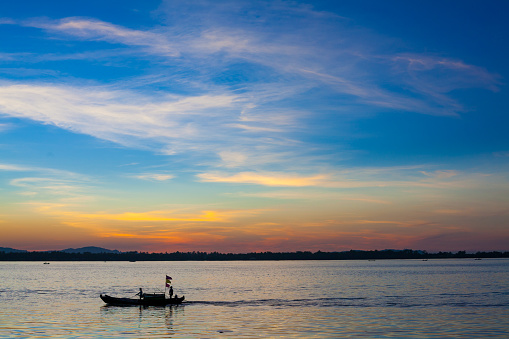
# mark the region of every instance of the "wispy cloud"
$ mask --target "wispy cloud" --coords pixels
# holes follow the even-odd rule
[[[250,172],[244,172],[231,175],[225,175],[209,173],[198,174],[197,176],[204,182],[242,183],[253,184],[257,184],[267,186],[289,186],[296,187],[315,186],[319,185],[328,179],[328,175],[301,176],[294,174],[288,174],[266,173],[265,174]]]
[[[221,159],[219,166],[244,166],[280,163],[298,155],[297,141],[290,138],[296,127],[296,122],[289,123],[287,118],[278,119],[277,113],[266,118],[265,127],[261,127],[257,119],[263,119],[262,115],[255,118],[247,117],[244,107],[253,110],[248,96],[223,92],[200,95],[173,95],[165,94],[154,96],[137,93],[132,90],[119,90],[106,87],[63,86],[49,85],[24,85],[4,83],[0,88],[0,108],[3,114],[13,117],[29,119],[44,124],[50,124],[77,133],[85,134],[129,147],[151,150],[156,153],[171,155],[185,153],[196,157],[196,161],[213,163],[212,159]],[[230,141],[235,138],[234,146]]]
[[[349,26],[348,21],[331,13],[318,12],[307,6],[287,3],[278,5],[242,3],[228,8],[220,5],[207,7],[207,21],[190,35],[186,35],[190,46],[198,46],[203,58],[222,52],[234,59],[241,58],[255,64],[269,67],[281,75],[292,76],[298,81],[303,81],[310,87],[327,87],[332,91],[350,95],[367,106],[382,107],[434,115],[456,115],[464,110],[460,103],[445,94],[455,89],[466,88],[484,88],[495,91],[500,84],[498,76],[481,67],[467,64],[460,60],[424,53],[420,54],[405,52],[388,46],[393,43],[390,37],[384,37],[366,29]],[[248,17],[239,22],[237,14],[248,9],[255,12],[263,7],[266,25],[261,28],[259,20]],[[284,8],[286,15],[275,22],[270,19]],[[395,90],[390,90],[379,85],[382,78],[384,83],[389,82]],[[273,34],[271,24],[277,25],[278,34]],[[178,22],[186,22],[184,18],[172,17]]]
[[[449,178],[456,176],[460,173],[459,172],[455,170],[436,170],[438,171],[431,172],[421,171],[421,173],[429,177],[434,178],[442,179]]]
[[[55,200],[71,202],[72,201],[83,201],[91,199],[89,183],[68,179],[40,177],[24,177],[22,178],[17,178],[10,181],[10,185],[23,189],[23,191],[19,192],[19,195],[30,198],[31,200],[38,199],[42,201],[50,201]]]
[[[232,223],[254,218],[265,211],[261,209],[200,209],[200,206],[189,206],[156,210],[136,211],[120,211],[116,212],[106,211],[85,212],[83,207],[75,204],[56,202],[30,202],[24,204],[31,207],[41,215],[52,217],[61,223],[77,229],[85,229],[99,237],[129,238],[137,235],[141,238],[153,239],[157,242],[184,242],[191,243],[198,238],[212,241],[216,235],[222,239],[226,233],[234,234],[238,232],[237,227],[232,227]]]
[[[145,173],[137,175],[136,175],[133,177],[144,180],[161,181],[166,181],[175,178],[175,176],[171,174],[159,173]]]
[[[490,179],[490,175],[479,173],[465,173],[454,170],[444,170],[424,171],[420,170],[426,166],[365,168],[354,168],[346,170],[332,170],[328,172],[305,175],[293,172],[270,172],[266,171],[252,172],[212,172],[197,174],[198,180],[205,182],[241,184],[252,184],[271,187],[311,187],[360,189],[365,188],[396,188],[462,189],[474,188],[489,184],[490,180],[498,180],[505,185],[506,181],[500,178]]]
[[[9,175],[10,179],[4,183],[16,189],[16,193],[20,196],[27,198],[31,203],[37,200],[44,201],[76,201],[83,201],[93,199],[90,190],[94,185],[90,177],[82,174],[63,170],[59,170],[51,168],[22,166],[13,164],[0,164],[0,171],[11,172]],[[0,185],[5,184],[0,181]]]
[[[207,127],[193,124],[194,120],[207,116],[209,122],[219,110],[226,110],[236,105],[237,97],[229,95],[209,95],[190,97],[167,97],[159,98],[157,102],[153,102],[153,98],[147,97],[127,91],[116,91],[98,88],[88,88],[56,86],[14,85],[0,86],[0,106],[3,113],[14,117],[25,118],[56,126],[76,132],[90,135],[122,144],[134,145],[136,139],[150,139],[163,142],[174,139],[195,137],[201,127]]]
[[[407,82],[432,87],[435,92],[442,93],[446,93],[452,90],[461,88],[482,87],[497,92],[501,83],[499,75],[492,73],[481,67],[468,64],[460,60],[431,55],[422,54],[422,55],[406,53],[397,55],[392,58],[396,68],[402,67],[408,75]]]
[[[193,215],[177,213],[170,211],[151,211],[149,212],[143,212],[139,213],[129,212],[118,214],[74,214],[74,217],[88,219],[112,220],[119,221],[144,222],[165,222],[169,221],[174,222],[183,222],[181,221],[190,222],[190,221],[197,222],[224,222],[230,220],[231,216],[243,213],[239,211],[231,212],[233,211],[204,211],[199,214]]]
[[[318,187],[341,188],[383,187],[390,186],[420,186],[429,185],[424,183],[404,181],[384,181],[362,180],[350,178],[345,178],[344,176],[330,173],[326,174],[302,175],[294,173],[272,172],[241,172],[233,174],[216,172],[214,173],[202,173],[197,175],[198,179],[204,182],[229,183],[242,184],[253,184],[272,187]]]
[[[73,36],[82,39],[104,41],[111,43],[143,47],[148,48],[150,53],[168,56],[178,56],[179,52],[172,48],[171,43],[164,35],[149,31],[135,30],[109,23],[95,19],[74,17],[54,21],[48,20],[31,20],[23,22],[23,25],[33,27],[41,28],[51,32]]]
[[[33,169],[27,167],[15,165],[9,164],[0,164],[0,170],[7,171],[29,171]]]
[[[218,153],[223,163],[226,167],[235,167],[239,166],[244,165],[247,159],[247,155],[241,152],[229,151],[222,151]]]
[[[509,157],[509,151],[502,151],[498,152],[494,152],[493,155],[496,157]]]
[[[319,12],[308,6],[289,3],[270,4],[264,3],[239,2],[238,4],[196,4],[191,8],[183,4],[164,4],[159,11],[168,17],[168,26],[160,26],[144,30],[133,29],[94,19],[74,17],[55,20],[27,20],[20,24],[39,28],[63,37],[106,42],[142,49],[148,54],[169,58],[182,69],[199,75],[191,83],[202,88],[209,88],[221,73],[227,71],[241,60],[250,64],[251,70],[258,69],[256,81],[242,81],[236,85],[253,95],[257,94],[255,88],[261,84],[274,84],[280,93],[295,86],[305,90],[316,88],[326,88],[330,91],[349,95],[367,107],[382,107],[434,115],[454,115],[463,111],[463,107],[446,93],[462,88],[484,88],[497,91],[499,84],[498,76],[480,67],[467,64],[463,61],[429,54],[420,54],[393,49],[392,53],[386,51],[393,40],[365,29],[351,27],[345,19],[331,13]],[[237,15],[246,11],[263,12],[264,20],[262,26],[259,18]],[[390,90],[379,85],[381,78],[396,90]],[[279,15],[282,10],[288,14],[283,18]],[[252,130],[257,127],[245,125],[246,129]],[[193,19],[189,17],[191,9]],[[180,79],[190,84],[189,80]]]
[[[13,164],[4,163],[0,163],[0,170],[6,171],[19,172],[29,172],[38,173],[43,175],[66,180],[77,180],[86,181],[90,179],[87,176],[79,173],[63,170],[51,168],[42,167],[34,166],[28,166]]]
[[[350,223],[355,224],[361,224],[370,225],[383,224],[394,225],[400,227],[406,227],[404,228],[414,227],[425,226],[434,225],[435,223],[429,221],[423,220],[402,221],[396,220],[353,220],[355,221],[350,221]]]
[[[382,199],[375,197],[363,195],[358,195],[346,194],[342,192],[307,191],[295,190],[279,190],[277,191],[258,192],[252,193],[244,192],[234,193],[229,195],[245,197],[251,197],[275,199],[305,200],[324,201],[338,200],[345,201],[350,201],[374,204],[380,204],[387,205],[392,203],[391,201]]]
[[[13,128],[13,125],[9,124],[0,124],[0,133],[11,129]]]

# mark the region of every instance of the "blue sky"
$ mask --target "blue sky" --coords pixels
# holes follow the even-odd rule
[[[5,246],[38,250],[93,245],[124,250],[170,251],[174,250],[241,251],[254,250],[330,250],[408,248],[431,250],[508,250],[508,163],[509,157],[507,75],[508,35],[506,2],[452,1],[318,1],[313,3],[282,1],[50,1],[25,1],[0,3],[0,184],[0,230]]]

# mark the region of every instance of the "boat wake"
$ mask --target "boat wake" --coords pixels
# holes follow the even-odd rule
[[[385,296],[383,297],[376,297],[336,298],[330,297],[326,298],[306,299],[264,299],[248,300],[226,301],[186,301],[185,305],[204,305],[228,307],[279,307],[283,308],[300,307],[384,307],[409,308],[448,307],[452,305],[458,307],[506,307],[505,303],[484,303],[477,300],[471,300],[467,298],[462,298],[461,300],[453,299],[437,300],[426,297],[392,296]]]
[[[186,301],[186,305],[205,305],[229,307],[244,307],[249,306],[258,307],[262,306],[277,307],[301,307],[305,306],[326,307],[349,306],[361,306],[362,302],[366,300],[366,298],[319,298],[315,299],[294,299],[290,300],[286,299],[267,299],[249,300],[227,301]]]

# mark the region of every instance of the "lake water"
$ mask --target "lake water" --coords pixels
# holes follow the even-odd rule
[[[52,262],[48,265],[38,262],[0,262],[0,338],[343,338],[509,338],[509,259],[461,259],[445,260],[310,261],[167,262]],[[123,297],[133,296],[140,287],[164,290],[165,274],[172,276],[175,293],[186,296],[187,303],[179,306],[155,307],[122,307],[106,306],[99,297],[100,293]]]

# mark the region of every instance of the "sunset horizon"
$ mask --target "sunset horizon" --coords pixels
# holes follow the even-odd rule
[[[399,255],[396,259],[410,259],[414,256],[418,259],[430,257],[435,258],[478,258],[476,255],[487,258],[507,258],[509,255],[509,251],[505,250],[477,251],[464,251],[466,250],[454,251],[443,250],[437,251],[430,251],[418,249],[396,249],[392,248],[378,249],[354,249],[338,251],[306,250],[286,251],[276,250],[229,252],[185,250],[181,251],[177,250],[173,251],[166,250],[156,251],[139,251],[135,249],[122,251],[115,249],[90,245],[76,248],[63,248],[47,250],[29,250],[4,247],[0,247],[0,252],[3,256],[4,260],[12,261],[41,260],[46,260],[33,255],[48,253],[57,253],[61,252],[84,255],[81,257],[76,257],[72,260],[85,261],[92,259],[86,256],[100,254],[108,255],[112,254],[119,255],[131,254],[138,255],[146,254],[153,255],[196,254],[200,254],[213,255],[215,254],[223,256],[232,255],[236,256],[232,258],[224,257],[215,258],[212,260],[265,260],[252,257],[247,259],[237,258],[239,255],[262,254],[290,254],[289,259],[282,259],[276,256],[272,259],[265,259],[268,260],[307,260],[312,259],[312,255],[324,254],[329,256],[318,260],[349,260],[346,258],[335,258],[332,254],[359,253],[367,254],[386,253],[390,252]],[[30,257],[11,256],[12,253],[17,254],[30,255]],[[127,258],[120,257],[115,259],[116,261],[131,260]],[[210,260],[208,259],[192,259],[188,258],[187,260]],[[379,258],[380,259],[391,259],[390,256]],[[57,260],[66,260],[65,257],[56,259]],[[103,260],[103,258],[99,257],[93,260]],[[297,259],[299,255],[305,256]],[[354,255],[353,259],[362,259],[355,257]],[[160,259],[163,261],[171,259]]]

